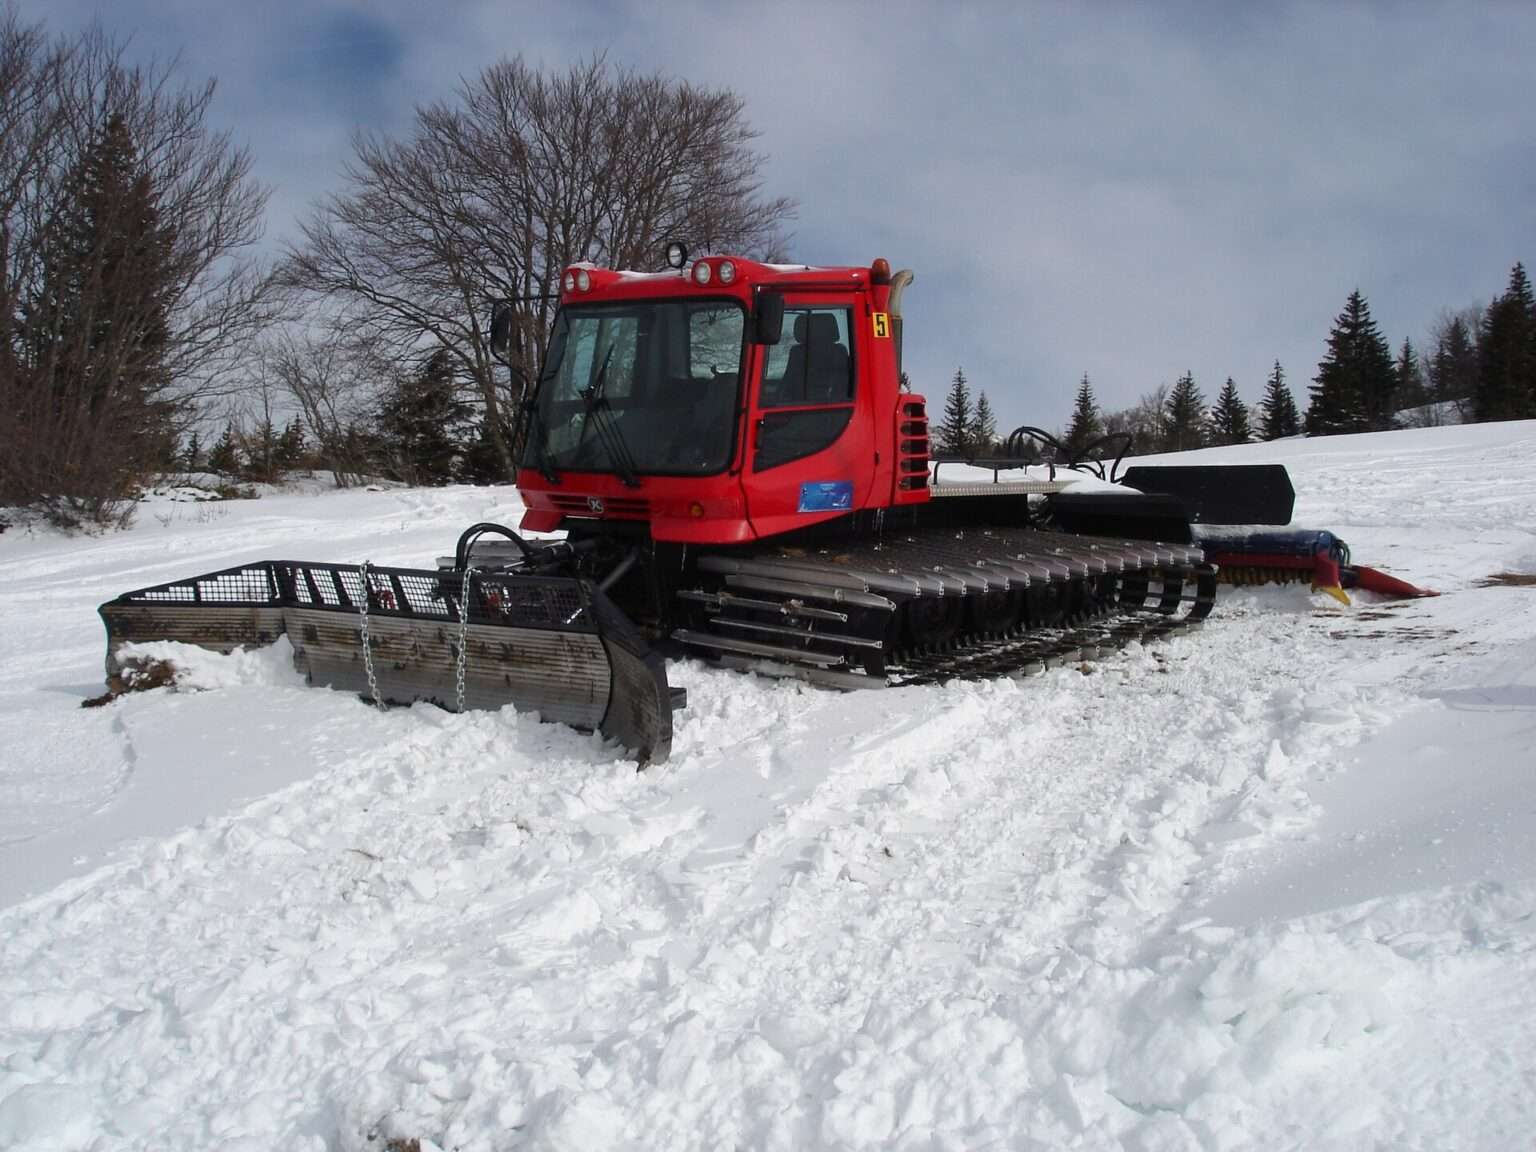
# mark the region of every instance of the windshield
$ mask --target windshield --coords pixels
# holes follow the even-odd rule
[[[723,471],[731,458],[745,326],[743,308],[730,301],[673,301],[563,308],[557,321],[530,428],[524,465],[543,469],[664,474],[705,474]]]

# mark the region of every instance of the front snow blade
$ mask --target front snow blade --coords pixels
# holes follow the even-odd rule
[[[431,702],[451,711],[458,708],[461,635],[468,639],[462,666],[464,708],[494,709],[510,704],[548,720],[603,733],[636,754],[642,763],[665,761],[671,747],[673,705],[662,658],[650,650],[631,622],[590,582],[571,578],[473,573],[467,584],[467,628],[462,615],[465,584],[462,572],[372,567],[357,566],[268,560],[130,592],[99,607],[108,635],[107,676],[112,691],[124,689],[120,651],[124,643],[172,640],[223,652],[270,644],[286,633],[293,648],[295,665],[311,684],[370,695],[362,642],[365,613],[377,694],[385,703]]]

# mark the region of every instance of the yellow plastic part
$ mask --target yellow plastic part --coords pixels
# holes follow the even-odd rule
[[[1350,606],[1351,602],[1347,594],[1340,585],[1327,586],[1313,585],[1313,591],[1321,591],[1331,596],[1345,606]]]

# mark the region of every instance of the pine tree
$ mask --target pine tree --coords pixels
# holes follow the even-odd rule
[[[974,452],[980,456],[995,453],[998,447],[998,438],[996,422],[986,394],[984,390],[979,393],[974,412]]]
[[[947,396],[943,420],[938,429],[938,447],[940,452],[952,455],[970,456],[975,416],[970,396],[967,380],[961,368],[957,368]]]
[[[460,465],[460,479],[466,482],[478,484],[504,483],[510,481],[503,468],[496,440],[483,417],[476,423],[474,436],[467,444]],[[502,443],[514,443],[513,427],[504,423],[502,431]]]
[[[1536,415],[1536,301],[1522,264],[1517,263],[1512,270],[1506,292],[1487,309],[1479,334],[1477,386],[1474,395],[1474,412],[1478,421],[1520,419]]]
[[[462,441],[470,409],[458,394],[451,356],[446,349],[439,349],[427,359],[418,375],[402,377],[379,409],[378,436],[388,470],[394,478],[417,484],[438,484],[450,482],[463,449]]]
[[[172,238],[160,224],[155,187],[124,117],[112,114],[64,185],[73,192],[44,223],[40,274],[21,307],[19,344],[33,384],[51,396],[55,427],[38,430],[52,446],[55,494],[88,503],[119,500],[147,473],[176,464],[175,406],[168,398],[169,378],[164,364],[168,342],[168,299],[175,274],[170,266]]]
[[[1225,445],[1248,443],[1252,438],[1248,408],[1239,396],[1234,380],[1229,375],[1210,414],[1209,438],[1211,443]]]
[[[1078,389],[1071,423],[1066,434],[1065,443],[1070,454],[1075,458],[1103,434],[1103,420],[1095,399],[1089,377],[1085,372]]]
[[[1159,447],[1166,451],[1177,452],[1202,447],[1206,408],[1204,398],[1196,386],[1191,372],[1187,373],[1177,380],[1167,399],[1167,417],[1165,443]]]
[[[270,483],[275,480],[277,468],[277,449],[278,435],[270,419],[263,419],[257,426],[255,432],[246,438],[243,448],[247,463],[245,473],[249,479]]]
[[[1428,363],[1428,376],[1432,399],[1438,403],[1470,401],[1476,392],[1479,374],[1478,351],[1471,337],[1472,330],[1481,328],[1481,317],[1471,324],[1461,315],[1456,315],[1439,325],[1434,352]]]
[[[184,459],[184,469],[189,472],[198,471],[202,462],[202,450],[198,431],[194,428],[190,434],[189,440]]]
[[[296,417],[290,420],[277,440],[274,456],[277,469],[284,471],[298,468],[303,462],[307,447],[303,426]]]
[[[1305,420],[1309,436],[1377,430],[1392,426],[1391,404],[1397,381],[1390,349],[1370,316],[1369,305],[1358,290],[1351,293],[1329,336],[1327,356],[1320,362]]]
[[[1290,389],[1285,383],[1283,369],[1277,359],[1269,378],[1261,410],[1261,435],[1263,440],[1271,440],[1298,435],[1300,431],[1300,416]]]
[[[1396,379],[1396,397],[1395,406],[1398,411],[1422,407],[1429,399],[1425,384],[1424,373],[1417,352],[1409,339],[1405,338],[1400,348],[1394,367]]]
[[[207,464],[209,471],[232,476],[240,471],[242,463],[238,443],[238,438],[232,423],[227,425],[222,435],[208,455]]]

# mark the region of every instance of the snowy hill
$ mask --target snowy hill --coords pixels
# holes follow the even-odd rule
[[[1294,588],[1226,593],[1203,631],[1042,678],[842,695],[683,664],[672,673],[690,692],[669,764],[640,774],[595,738],[510,713],[452,715],[425,706],[379,714],[346,695],[303,688],[279,650],[199,661],[195,691],[153,692],[84,712],[79,701],[100,690],[103,635],[93,609],[115,592],[263,556],[428,564],[467,522],[517,517],[512,490],[461,489],[269,495],[255,502],[152,504],[128,533],[83,539],[11,530],[0,539],[0,1148],[383,1149],[392,1140],[448,1149],[1507,1148],[1529,1146],[1536,1103],[1536,587],[1486,578],[1536,569],[1536,423],[1441,428],[1210,450],[1178,460],[1286,463],[1299,493],[1297,523],[1336,530],[1360,559],[1444,592],[1440,599],[1341,608]]]

